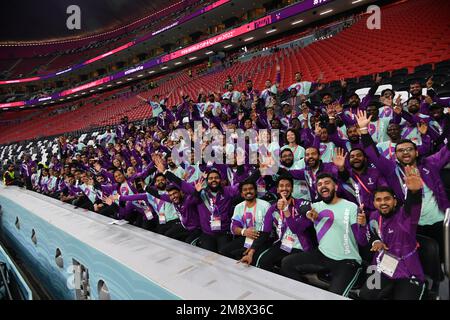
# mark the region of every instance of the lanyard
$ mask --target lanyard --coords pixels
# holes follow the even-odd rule
[[[381,212],[379,217],[378,224],[378,234],[381,241],[383,241],[382,238],[382,219]]]
[[[392,148],[391,150],[392,146],[392,140],[391,142],[390,140],[388,149],[389,153],[389,159],[392,159]]]
[[[214,216],[217,210],[216,211],[217,207],[216,204],[217,198],[217,194],[216,196],[212,196],[212,194],[210,193],[208,194],[210,198],[210,202],[212,209],[212,216]]]
[[[164,201],[160,199],[155,198],[156,203],[157,205],[157,209],[158,213],[160,212],[161,208],[165,205],[165,201]]]
[[[355,172],[354,174],[355,178],[357,179],[360,185],[364,188],[367,193],[371,194],[371,192],[360,178]]]

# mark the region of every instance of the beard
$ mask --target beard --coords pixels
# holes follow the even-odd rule
[[[395,211],[396,211],[396,207],[393,207],[389,212],[385,214],[383,212],[382,214],[380,210],[378,210],[381,216],[385,218],[389,218],[394,215]]]
[[[281,164],[284,166],[288,168],[292,167],[293,164],[293,160],[289,161],[281,161]]]
[[[327,204],[330,204],[333,199],[334,199],[335,195],[335,190],[330,190],[329,193],[330,194],[326,197],[322,197],[324,196],[320,195],[321,199]]]
[[[208,188],[213,192],[218,192],[220,188],[220,184],[217,184],[217,186],[214,186],[214,187],[210,185],[208,185]]]
[[[157,185],[157,188],[160,190],[165,190],[166,188],[166,184],[165,183],[161,183]]]

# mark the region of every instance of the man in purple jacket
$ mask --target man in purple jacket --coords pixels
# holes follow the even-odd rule
[[[264,217],[262,228],[257,238],[241,260],[243,263],[256,265],[258,267],[266,270],[273,271],[276,264],[280,263],[283,258],[287,256],[298,252],[311,250],[313,243],[311,236],[307,229],[312,227],[312,223],[306,218],[305,214],[308,208],[309,202],[304,200],[292,198],[293,184],[292,178],[288,176],[281,176],[277,182],[277,187],[278,201],[271,206],[267,211]],[[273,227],[276,226],[277,239],[271,247],[270,244],[273,240],[270,237]],[[264,252],[260,249],[265,247],[269,247]]]
[[[371,214],[370,223],[374,238],[371,251],[375,252],[373,263],[377,270],[376,275],[381,278],[378,287],[371,286],[368,279],[360,293],[360,297],[364,299],[377,300],[391,297],[395,300],[421,300],[425,287],[425,278],[417,249],[416,232],[421,212],[423,183],[417,168],[406,166],[405,182],[407,189],[407,196],[403,206],[400,206],[392,189],[388,187],[381,187],[376,190],[374,204],[377,210]]]
[[[33,167],[37,168],[37,165],[35,161],[31,160],[31,157],[27,154],[26,154],[20,168],[20,173],[22,178],[25,185],[28,190],[32,190],[31,179],[32,172],[31,168]]]
[[[410,140],[402,140],[395,146],[395,151],[397,164],[379,155],[375,146],[370,136],[367,131],[367,125],[370,120],[367,117],[365,112],[359,112],[357,116],[358,122],[362,135],[362,141],[364,146],[364,150],[368,158],[384,176],[388,184],[392,187],[399,202],[403,202],[406,197],[405,172],[405,168],[408,164],[418,169],[424,183],[423,190],[423,204],[419,221],[418,233],[428,236],[438,241],[442,258],[443,249],[443,223],[445,210],[450,207],[450,203],[447,197],[443,183],[440,176],[440,170],[450,162],[450,144],[448,143],[436,153],[428,157],[422,159],[418,158],[418,153],[416,144]]]

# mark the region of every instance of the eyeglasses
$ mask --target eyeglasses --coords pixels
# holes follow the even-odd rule
[[[401,149],[400,148],[396,150],[396,152],[401,153],[409,153],[413,151],[414,149],[414,147],[407,147],[409,148]]]

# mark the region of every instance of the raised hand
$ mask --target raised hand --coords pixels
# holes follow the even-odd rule
[[[409,191],[416,192],[422,189],[423,185],[422,179],[421,179],[419,170],[415,167],[410,166],[406,166],[405,169],[405,175],[406,173],[405,179],[405,183]]]
[[[315,124],[315,131],[314,129],[315,135],[320,136],[321,134],[322,127],[321,129],[320,124],[321,123],[317,122]]]
[[[356,116],[358,125],[360,129],[364,129],[367,130],[369,124],[372,117],[372,115],[367,118],[367,114],[366,111],[360,110],[358,110]]]
[[[288,203],[287,199],[283,196],[281,196],[281,197],[277,202],[277,209],[283,211],[285,207],[289,204]],[[286,217],[288,216],[286,213]],[[290,216],[290,213],[289,214]]]
[[[114,202],[112,198],[110,197],[104,197],[103,196],[102,201],[108,205],[109,206],[111,206],[113,203]]]
[[[340,82],[342,88],[346,88],[347,87],[347,83],[345,79],[341,79]]]
[[[382,78],[380,74],[377,74],[375,78],[375,82],[376,84],[380,84],[382,80]]]
[[[421,135],[425,135],[426,134],[428,130],[428,126],[427,123],[423,122],[421,122],[417,124],[418,130]]]
[[[433,104],[433,99],[429,96],[427,96],[429,95],[425,96],[424,101],[429,105]]]
[[[403,105],[401,95],[400,95],[396,98],[395,103],[394,112],[398,114],[402,114],[401,113],[403,109]]]
[[[205,179],[202,175],[199,180],[196,181],[195,186],[196,191],[199,192],[203,189],[203,184],[205,180]]]
[[[343,169],[345,165],[345,161],[347,154],[342,148],[335,148],[335,153],[333,160],[334,165],[339,169]]]
[[[426,84],[427,89],[431,89],[434,83],[433,78],[433,76],[431,76],[427,79]]]

